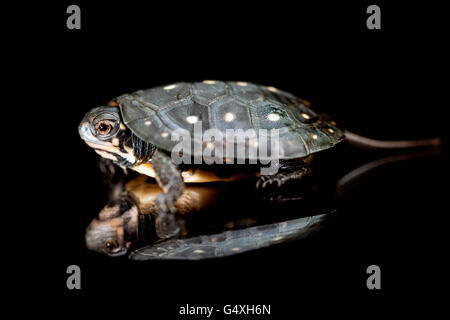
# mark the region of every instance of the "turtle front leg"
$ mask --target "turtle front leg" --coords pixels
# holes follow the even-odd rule
[[[182,194],[184,189],[184,182],[179,169],[171,160],[171,158],[161,150],[157,150],[153,155],[152,162],[153,169],[155,170],[157,183],[164,193],[158,194],[156,201],[156,230],[158,237],[163,239],[175,236],[180,230],[180,229],[176,222],[174,212],[175,212],[175,208],[174,204]]]

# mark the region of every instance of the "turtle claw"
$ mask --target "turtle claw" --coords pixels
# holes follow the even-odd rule
[[[158,237],[162,239],[170,238],[176,236],[180,232],[180,228],[177,224],[175,217],[175,212],[176,210],[170,198],[165,194],[158,194],[156,202],[156,232]]]
[[[268,188],[269,186],[272,187],[272,186],[281,187],[288,179],[287,179],[282,175],[270,176],[262,175],[258,180],[256,184],[256,188],[259,190]]]
[[[259,190],[263,190],[268,188],[273,189],[279,188],[290,181],[295,181],[301,179],[307,169],[303,167],[297,170],[280,173],[273,175],[261,175],[258,180],[255,187]]]
[[[177,224],[175,220],[175,218],[173,214],[160,214],[156,219],[156,230],[157,236],[161,239],[166,239],[174,237],[180,232],[180,229]]]

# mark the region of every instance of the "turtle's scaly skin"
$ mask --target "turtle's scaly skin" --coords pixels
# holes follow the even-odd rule
[[[182,195],[175,203],[176,214],[185,214],[200,210],[213,205],[218,196],[219,190],[217,186],[213,185],[203,186],[195,185],[190,184],[184,191]],[[161,191],[157,184],[148,182],[146,176],[138,176],[125,185],[125,190],[130,197],[135,200],[139,208],[139,211],[145,214],[154,214],[156,201],[156,197]]]
[[[343,132],[332,124],[323,120],[312,110],[307,106],[308,102],[298,98],[289,93],[274,88],[243,82],[204,81],[193,83],[177,83],[166,86],[137,91],[130,95],[124,95],[117,98],[124,123],[137,137],[169,152],[178,142],[171,140],[170,134],[178,129],[185,129],[192,134],[194,127],[193,122],[201,122],[203,131],[213,128],[221,131],[225,137],[225,129],[254,129],[257,134],[259,129],[279,129],[279,158],[284,159],[302,158],[312,153],[332,147],[343,139]],[[232,142],[225,140],[225,147],[229,143],[234,144],[234,138]],[[247,154],[248,159],[253,156]]]

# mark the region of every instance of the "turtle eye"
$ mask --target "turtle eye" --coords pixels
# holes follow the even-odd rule
[[[118,245],[117,241],[113,240],[107,240],[109,241],[105,241],[104,246],[105,251],[109,253],[111,253],[115,251],[118,247]]]
[[[110,133],[113,127],[111,122],[106,120],[102,120],[104,121],[100,121],[96,126],[96,129],[99,134],[102,135],[106,135]]]

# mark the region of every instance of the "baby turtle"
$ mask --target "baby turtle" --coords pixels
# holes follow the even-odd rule
[[[192,83],[179,83],[138,91],[118,97],[107,106],[97,107],[88,112],[78,127],[81,138],[100,155],[122,167],[155,177],[163,192],[156,197],[156,229],[159,238],[170,238],[180,231],[171,211],[184,190],[184,182],[232,179],[240,174],[256,172],[249,169],[251,164],[263,168],[257,185],[262,188],[271,185],[280,186],[293,179],[300,179],[307,171],[303,160],[311,154],[333,147],[344,139],[366,146],[392,148],[439,144],[438,140],[429,140],[409,142],[382,142],[361,137],[343,130],[312,110],[308,102],[276,88],[244,82],[205,81]],[[173,138],[175,133],[180,137],[193,137],[191,142],[194,146],[177,153],[184,159],[200,159],[202,163],[210,164],[213,159],[214,165],[203,165],[203,171],[197,170],[195,175],[180,173],[187,168],[193,170],[195,166],[175,163],[172,159],[180,141]],[[204,141],[205,134],[212,131],[216,134],[214,139]],[[223,172],[230,162],[234,163],[232,174]],[[264,132],[273,132],[274,128],[278,134],[274,137],[266,134],[264,141]],[[217,144],[226,149],[226,153],[220,154]],[[269,162],[276,170],[264,170]],[[226,132],[230,130],[234,133],[230,137]],[[194,134],[198,127],[201,135]],[[207,150],[214,149],[214,155]]]

